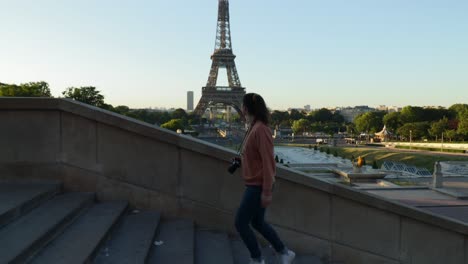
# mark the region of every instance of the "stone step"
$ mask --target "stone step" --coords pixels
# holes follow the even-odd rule
[[[250,259],[250,254],[243,242],[240,238],[232,238],[231,241],[231,247],[233,254],[234,264],[240,264],[249,263]]]
[[[194,225],[193,221],[185,220],[172,220],[170,221],[162,221],[159,226],[153,243],[147,263],[150,264],[194,264]]]
[[[270,246],[267,246],[262,248],[262,253],[266,263],[271,264],[280,264],[279,257],[274,249]],[[322,264],[322,261],[318,257],[310,255],[303,255],[296,253],[296,257],[292,263],[295,264]]]
[[[121,224],[117,226],[115,231],[110,234],[108,241],[100,248],[99,252],[93,262],[97,264],[117,264],[121,263],[132,264],[145,263],[150,249],[153,245],[156,229],[158,226],[160,218],[160,213],[153,211],[146,211],[144,212],[132,213],[123,217]]]
[[[230,241],[226,233],[220,233],[211,231],[203,230],[196,230],[195,249],[195,264],[215,264],[219,263],[228,264],[232,264],[234,263]]]
[[[317,256],[299,255],[297,255],[293,263],[296,264],[322,264],[323,262]]]
[[[57,183],[30,183],[8,182],[0,182],[0,228],[4,226],[30,211],[45,201],[50,199],[61,191],[61,184]]]
[[[262,255],[264,258],[266,263],[271,264],[280,264],[277,257],[275,250],[270,246],[261,247]]]
[[[0,229],[0,263],[19,263],[23,262],[43,247],[56,236],[81,212],[83,208],[91,204],[94,199],[94,194],[86,193],[66,193],[68,194],[59,195],[51,200],[46,202],[8,225]]]
[[[96,204],[91,207],[78,218],[58,237],[40,252],[34,258],[31,262],[37,264],[41,263],[56,264],[62,263],[73,264],[85,263],[89,262],[93,254],[101,243],[105,240],[106,236],[124,212],[127,207],[127,202],[107,202]]]

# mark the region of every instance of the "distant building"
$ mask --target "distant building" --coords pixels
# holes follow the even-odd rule
[[[304,107],[305,111],[310,112],[311,110],[311,106],[309,105],[305,105]]]
[[[400,112],[402,109],[402,107],[394,106],[390,106],[387,111],[390,112]]]
[[[193,91],[188,91],[187,94],[187,111],[193,111],[194,109],[194,96]]]
[[[357,116],[360,114],[373,111],[376,111],[376,109],[368,107],[369,106],[357,106],[353,107],[349,107],[341,108],[340,114],[344,117],[345,121],[349,122],[353,122],[356,116]]]
[[[385,105],[381,105],[376,108],[378,111],[388,111],[388,107]]]
[[[298,110],[296,111],[302,112],[306,110],[302,108],[288,108],[287,110],[290,115],[293,110]]]
[[[446,107],[440,106],[423,106],[424,109],[448,109]]]
[[[397,106],[391,106],[381,105],[376,108],[376,109],[380,111],[393,112],[398,112],[402,110],[402,108]]]

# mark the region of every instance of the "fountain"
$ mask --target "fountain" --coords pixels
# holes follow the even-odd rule
[[[366,168],[364,165],[364,158],[359,157],[357,162],[351,162],[348,160],[340,158],[310,149],[300,148],[275,147],[275,151],[279,158],[284,159],[289,162],[288,167],[300,171],[307,173],[311,173],[314,175],[333,182],[337,182],[342,181],[337,178],[343,178],[346,182],[353,183],[376,183],[388,174],[381,172]]]
[[[337,169],[333,168],[332,171],[340,176],[344,178],[345,181],[350,183],[361,182],[374,183],[384,178],[387,174],[382,172],[376,171],[368,171],[366,167],[363,167],[364,159],[360,156],[355,164],[354,159],[352,163],[353,166],[351,171],[344,171],[338,168]]]

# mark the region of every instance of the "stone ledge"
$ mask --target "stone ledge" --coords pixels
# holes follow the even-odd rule
[[[464,200],[468,200],[468,195],[464,193],[463,193],[448,189],[449,188],[430,188],[433,190],[437,192],[451,196],[456,198],[457,199]]]
[[[56,110],[70,113],[104,124],[115,127],[160,141],[176,145],[181,148],[187,149],[220,159],[228,161],[236,154],[234,151],[185,135],[180,135],[172,131],[160,128],[139,120],[124,116],[116,113],[92,106],[73,100],[61,98],[38,98],[0,97],[0,110]]]
[[[349,199],[362,204],[400,215],[400,217],[406,217],[423,222],[424,223],[434,225],[443,229],[449,230],[463,234],[468,235],[468,225],[462,222],[446,218],[442,216],[427,212],[427,211],[398,202],[390,200],[380,196],[355,190],[349,187],[343,185],[335,184],[333,187],[333,194],[337,195],[337,196]]]

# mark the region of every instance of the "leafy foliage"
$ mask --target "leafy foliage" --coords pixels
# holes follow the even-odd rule
[[[433,137],[435,138],[440,136],[444,131],[448,129],[448,124],[449,126],[448,119],[446,118],[444,118],[440,120],[432,123],[430,128],[429,130],[429,134]]]
[[[184,125],[182,119],[173,119],[167,122],[160,126],[163,128],[169,129],[173,131],[177,131],[179,129],[184,130]]]
[[[31,82],[18,85],[12,84],[6,84],[0,83],[0,96],[24,97],[51,97],[51,94],[49,86],[47,82],[42,81],[40,82]]]
[[[398,134],[403,136],[408,140],[409,140],[411,135],[413,140],[419,140],[425,138],[427,138],[429,133],[430,123],[428,122],[417,122],[413,123],[407,123],[400,127],[397,131]]]
[[[74,87],[67,88],[66,90],[62,92],[65,98],[69,98],[72,99],[91,105],[98,107],[102,107],[105,105],[104,102],[104,96],[99,92],[101,91],[96,90],[96,87],[90,86],[85,86],[87,87],[82,87],[78,88]]]
[[[400,113],[398,112],[390,112],[392,113],[387,113],[383,118],[383,122],[384,124],[387,128],[388,129],[392,131],[396,131],[402,124],[401,120],[400,119]]]
[[[303,118],[298,120],[297,120],[293,122],[292,129],[294,133],[305,132],[309,129],[310,123],[308,119]]]
[[[379,111],[377,112],[367,112],[357,116],[354,121],[354,122],[356,126],[356,130],[359,132],[367,132],[374,133],[380,131],[381,128],[382,130],[383,124],[383,118],[385,114],[385,112]]]

